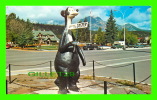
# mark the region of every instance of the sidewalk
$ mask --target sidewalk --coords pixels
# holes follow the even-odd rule
[[[70,93],[67,94],[104,94],[104,85],[103,83],[105,82],[101,81],[87,80],[85,80],[81,79],[80,82],[79,84],[78,82],[78,88],[79,86],[80,90],[79,92],[69,91]],[[107,84],[107,94],[146,94],[143,91],[139,90],[136,88],[131,87],[127,86],[120,86],[120,84],[114,84],[116,85],[111,84]],[[58,87],[52,87],[54,88],[50,88],[48,89],[35,91],[29,94],[58,94]]]
[[[119,83],[117,79],[104,78],[100,78],[96,77],[96,80],[91,80],[91,77],[87,76],[81,76],[79,80],[79,83],[77,83],[78,88],[80,88],[80,91],[78,92],[70,91],[69,95],[70,94],[104,94],[104,90],[105,90],[106,90],[106,88],[104,89],[105,86],[104,85],[104,80],[107,81],[107,89],[107,94],[142,94],[151,93],[150,90],[150,86],[143,85],[136,85],[136,87],[138,86],[138,88],[132,87],[134,86],[127,86],[120,83],[125,83],[119,80]],[[8,83],[8,94],[58,94],[58,88],[54,83],[54,82],[56,78],[52,78],[36,77],[31,77],[25,74],[20,74],[22,75],[16,75],[12,76],[12,80],[15,80],[10,84]],[[9,80],[9,77],[7,77],[8,82]],[[142,91],[138,89],[142,89],[144,91]]]
[[[28,50],[14,49],[10,49],[13,50],[23,51],[36,52],[57,52],[59,50],[43,50],[45,49],[37,50]],[[151,49],[151,47],[145,47],[143,48],[126,48],[126,50],[132,50],[145,49]],[[117,49],[106,49],[101,51],[113,51],[124,50],[121,48]],[[88,51],[87,49],[86,51]]]
[[[142,48],[126,48],[126,52],[128,50],[132,50],[145,49],[151,49],[151,47],[146,47]],[[121,48],[117,49],[107,49],[102,51],[115,51],[124,50]]]

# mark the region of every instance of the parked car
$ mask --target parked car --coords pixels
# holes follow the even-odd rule
[[[98,50],[100,50],[111,49],[111,47],[109,46],[98,46]]]
[[[96,44],[86,44],[86,46],[83,46],[83,50],[94,50],[98,49],[98,45]]]
[[[135,45],[134,48],[143,48],[145,46],[143,45]]]
[[[150,45],[144,45],[144,47],[150,47]]]
[[[125,47],[119,44],[116,44],[111,47],[111,48],[115,49],[117,48],[121,48]]]
[[[136,46],[134,45],[127,45],[128,48],[134,48]]]
[[[6,47],[6,49],[10,49],[12,46],[9,44],[7,44]]]

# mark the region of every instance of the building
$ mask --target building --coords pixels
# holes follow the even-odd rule
[[[51,31],[37,31],[33,30],[33,32],[35,43],[43,44],[47,44],[58,43],[59,41],[59,40],[55,34]]]
[[[115,44],[124,45],[124,41],[114,41],[114,46]]]

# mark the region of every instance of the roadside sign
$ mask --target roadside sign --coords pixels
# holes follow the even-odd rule
[[[88,22],[81,22],[83,23],[78,23],[69,25],[68,29],[73,29],[86,28],[88,27]]]
[[[72,24],[68,26],[68,29],[77,29],[77,24]]]

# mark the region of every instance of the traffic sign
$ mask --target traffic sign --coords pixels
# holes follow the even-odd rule
[[[68,29],[72,30],[70,29],[73,29],[86,28],[88,27],[88,22],[81,22],[83,23],[70,24],[68,28]]]

